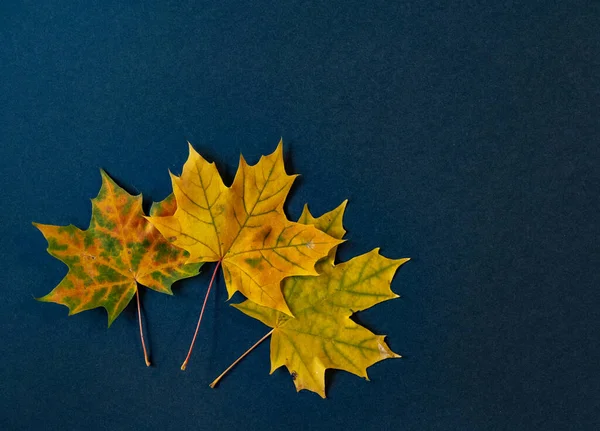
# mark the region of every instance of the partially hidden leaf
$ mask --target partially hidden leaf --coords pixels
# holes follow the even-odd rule
[[[201,263],[187,263],[189,256],[187,252],[172,245],[145,219],[142,207],[142,195],[132,196],[116,184],[105,172],[101,171],[102,185],[97,197],[92,200],[92,217],[88,230],[82,230],[74,226],[57,226],[34,223],[48,241],[48,253],[68,265],[69,271],[62,281],[47,295],[38,300],[62,304],[68,307],[70,315],[98,307],[104,307],[108,314],[109,327],[136,293],[138,283],[161,293],[172,294],[171,286],[175,281],[198,274]],[[175,208],[174,200],[170,199],[153,205],[149,214],[159,216],[172,214]]]
[[[190,261],[203,262],[219,262],[222,266],[229,297],[239,291],[255,303],[292,315],[281,292],[281,280],[291,276],[316,276],[315,263],[341,242],[312,226],[289,221],[283,211],[284,202],[296,176],[287,174],[284,167],[281,141],[275,152],[268,156],[263,156],[255,166],[249,166],[241,156],[238,170],[231,187],[225,186],[214,163],[209,163],[190,146],[188,159],[180,177],[171,174],[174,195],[177,203],[177,209],[171,217],[148,217],[149,221],[176,246],[184,249],[190,253]]]
[[[381,256],[377,248],[370,252],[356,257],[346,262],[334,265],[335,250],[317,264],[318,277],[290,277],[282,283],[284,297],[295,318],[291,318],[277,310],[265,307],[248,300],[233,306],[249,316],[257,319],[272,328],[270,353],[271,363],[271,372],[284,365],[288,368],[298,391],[306,389],[325,397],[325,370],[330,368],[344,370],[368,379],[366,368],[383,359],[400,357],[386,345],[383,335],[376,335],[351,319],[352,314],[384,301],[398,297],[390,290],[390,283],[398,267],[410,259],[393,260]],[[345,233],[342,222],[346,201],[336,209],[318,218],[314,218],[305,206],[300,222],[312,225],[340,240]]]

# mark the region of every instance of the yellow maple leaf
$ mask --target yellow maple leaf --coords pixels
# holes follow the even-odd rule
[[[398,267],[410,259],[393,260],[381,256],[377,248],[370,252],[356,257],[346,262],[334,265],[334,252],[316,265],[321,275],[309,278],[292,277],[283,282],[284,296],[295,318],[249,301],[232,305],[237,309],[274,329],[259,341],[271,336],[271,373],[284,364],[288,369],[298,390],[307,389],[325,397],[325,370],[332,368],[345,370],[368,379],[366,368],[379,361],[400,356],[390,349],[384,340],[384,336],[375,334],[353,321],[350,317],[354,312],[363,310],[381,302],[398,297],[390,288],[390,283]],[[337,238],[342,238],[345,232],[342,226],[342,219],[346,201],[336,209],[318,218],[313,218],[306,206],[300,220],[304,223],[310,223]],[[224,373],[211,386],[215,385]]]
[[[190,146],[188,159],[180,177],[171,174],[174,195],[177,202],[177,209],[171,217],[148,217],[149,221],[167,238],[175,245],[190,253],[190,262],[217,262],[222,266],[229,298],[238,290],[255,303],[292,315],[281,292],[281,280],[291,276],[316,276],[315,263],[341,242],[312,226],[289,221],[283,212],[283,204],[296,176],[285,173],[281,140],[275,151],[270,155],[262,157],[256,165],[250,167],[241,155],[238,171],[230,188],[225,186],[214,163],[209,163]]]

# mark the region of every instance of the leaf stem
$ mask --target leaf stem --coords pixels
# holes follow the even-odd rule
[[[148,367],[152,364],[151,363],[148,356],[146,347],[144,339],[142,324],[141,309],[140,304],[139,293],[139,289],[136,288],[136,297],[137,305],[138,317],[140,336],[142,346],[144,355],[145,362]]]
[[[195,332],[186,358],[181,367],[182,371],[186,369],[187,365],[192,353],[195,343],[200,326],[203,316],[209,295],[217,273],[219,267],[221,263],[222,259],[220,259],[217,263],[213,272],[207,291],[199,317]]]
[[[267,338],[273,333],[274,329],[273,329],[265,335],[244,353],[235,361],[209,385],[212,389],[216,386],[225,374],[227,373],[239,362],[248,354],[262,342]]]

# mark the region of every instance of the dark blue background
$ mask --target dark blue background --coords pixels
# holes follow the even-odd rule
[[[0,428],[9,430],[122,429],[271,429],[360,430],[599,429],[598,379],[600,154],[600,4],[596,2],[505,1],[287,2],[102,1],[100,6],[83,5],[91,2],[31,0],[0,5],[0,175],[2,187],[0,299]],[[309,392],[296,393],[286,370],[269,375],[268,344],[263,344],[212,391],[207,384],[267,329],[228,307],[222,279],[211,302],[188,372],[179,372],[208,281],[208,273],[177,286],[173,297],[145,291],[142,295],[154,367],[147,369],[142,362],[134,307],[130,306],[109,330],[103,309],[68,317],[66,308],[32,300],[53,288],[67,271],[63,264],[46,254],[44,239],[30,221],[86,227],[103,168],[131,190],[158,201],[169,193],[168,169],[178,173],[186,157],[188,139],[231,179],[240,151],[252,162],[273,150],[283,136],[289,171],[302,174],[287,205],[290,217],[297,217],[305,201],[319,214],[350,198],[345,220],[349,241],[339,250],[342,261],[378,246],[387,257],[413,257],[398,273],[392,288],[403,297],[361,313],[358,319],[375,332],[388,334],[389,344],[405,358],[385,361],[370,368],[371,383],[344,372],[330,372],[327,401]]]

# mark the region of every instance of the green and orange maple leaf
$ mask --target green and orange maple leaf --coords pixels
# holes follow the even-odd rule
[[[101,170],[102,186],[96,198],[92,199],[92,216],[88,230],[82,230],[74,226],[57,226],[34,223],[48,241],[48,253],[68,265],[69,271],[60,283],[48,294],[38,299],[44,302],[52,302],[68,306],[70,315],[98,307],[104,307],[108,314],[108,326],[112,324],[138,291],[138,283],[158,292],[172,294],[171,286],[175,281],[198,274],[201,263],[189,263],[189,253],[172,245],[145,219],[142,207],[142,195],[132,196],[116,184],[105,172]],[[173,214],[175,202],[171,199],[153,205],[149,214],[156,216]],[[138,317],[139,313],[139,299],[138,295]]]
[[[293,318],[277,310],[262,306],[248,300],[233,306],[249,316],[257,319],[273,329],[266,335],[271,335],[271,372],[285,364],[292,376],[297,390],[307,389],[325,397],[325,370],[331,368],[345,370],[368,379],[366,368],[383,359],[398,357],[386,344],[382,335],[376,335],[351,319],[352,314],[384,301],[399,297],[390,290],[391,281],[398,267],[410,259],[393,260],[381,256],[378,248],[343,263],[334,264],[335,250],[317,264],[318,277],[293,277],[285,279],[282,284],[284,297],[293,314]],[[312,225],[336,238],[341,239],[345,233],[342,222],[346,201],[336,209],[318,218],[313,217],[306,206],[299,222]],[[222,374],[211,386],[217,383]]]

